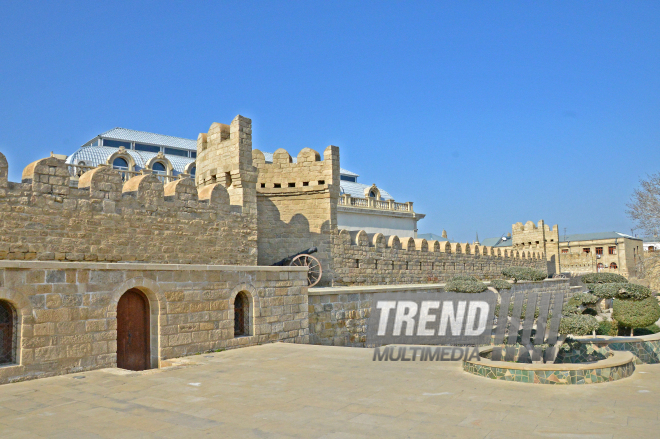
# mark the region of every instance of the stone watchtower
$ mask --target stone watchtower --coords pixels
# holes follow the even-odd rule
[[[257,216],[256,197],[257,170],[252,164],[252,136],[251,119],[238,115],[229,125],[218,123],[213,123],[208,132],[199,134],[197,142],[196,177],[196,184],[199,189],[205,186],[220,183],[227,189],[232,207],[235,209],[240,207],[243,214]]]
[[[529,221],[523,225],[521,222],[512,225],[512,249],[520,251],[526,250],[537,251],[541,251],[545,256],[548,264],[548,275],[558,273],[560,269],[559,252],[559,244],[558,225],[554,225],[552,228],[545,224],[544,220],[540,220],[537,227],[533,222]]]

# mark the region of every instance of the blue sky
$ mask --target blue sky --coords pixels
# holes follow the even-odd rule
[[[513,222],[543,219],[575,233],[632,229],[624,207],[640,178],[660,170],[660,2],[222,2],[0,2],[0,150],[8,157],[11,181],[18,181],[25,165],[53,152],[68,154],[95,135],[117,126],[194,139],[214,122],[228,123],[237,113],[253,119],[254,147],[268,152],[283,147],[293,155],[306,146],[322,151],[329,143],[340,147],[342,166],[360,174],[360,182],[382,186],[399,201],[413,201],[416,211],[428,214],[419,224],[420,233],[447,231],[451,239],[472,241],[476,231],[482,239],[508,232]]]

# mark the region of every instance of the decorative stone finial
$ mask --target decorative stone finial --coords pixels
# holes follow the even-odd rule
[[[443,229],[441,237],[442,236],[443,238],[447,238],[447,234],[446,230]]]

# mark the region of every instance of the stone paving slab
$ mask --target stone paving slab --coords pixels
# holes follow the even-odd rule
[[[640,365],[632,377],[616,382],[583,386],[546,386],[490,380],[463,372],[459,362],[372,362],[372,349],[300,345],[280,343],[189,357],[176,362],[174,367],[137,373],[114,369],[101,370],[0,386],[0,438],[198,438],[315,438],[332,439],[385,438],[558,438],[581,439],[660,438],[660,365]]]

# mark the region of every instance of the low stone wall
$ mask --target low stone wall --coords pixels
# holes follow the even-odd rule
[[[157,368],[162,360],[213,350],[225,349],[278,341],[308,343],[308,329],[306,267],[219,266],[191,265],[14,261],[0,261],[0,301],[14,309],[14,337],[13,362],[0,366],[0,383],[117,366],[117,307],[120,297],[129,289],[138,289],[148,298],[150,344],[149,353],[152,368]],[[249,303],[248,336],[234,337],[234,299],[239,292],[244,293]]]
[[[309,308],[310,344],[362,347],[374,347],[367,345],[366,340],[367,327],[373,297],[377,294],[387,292],[392,293],[415,292],[422,293],[443,291],[444,283],[432,284],[382,285],[347,287],[309,288]],[[511,291],[515,293],[524,293],[535,292],[541,294],[548,293],[565,292],[565,300],[581,288],[570,288],[568,279],[547,279],[542,282],[522,282],[512,285]]]
[[[581,364],[579,363],[535,364],[498,361],[492,361],[486,358],[488,352],[492,351],[493,347],[481,348],[482,356],[481,360],[463,361],[463,370],[469,373],[487,378],[499,380],[538,384],[561,384],[566,385],[589,384],[615,381],[631,376],[635,370],[633,355],[629,352],[609,352],[611,355],[604,359]]]

